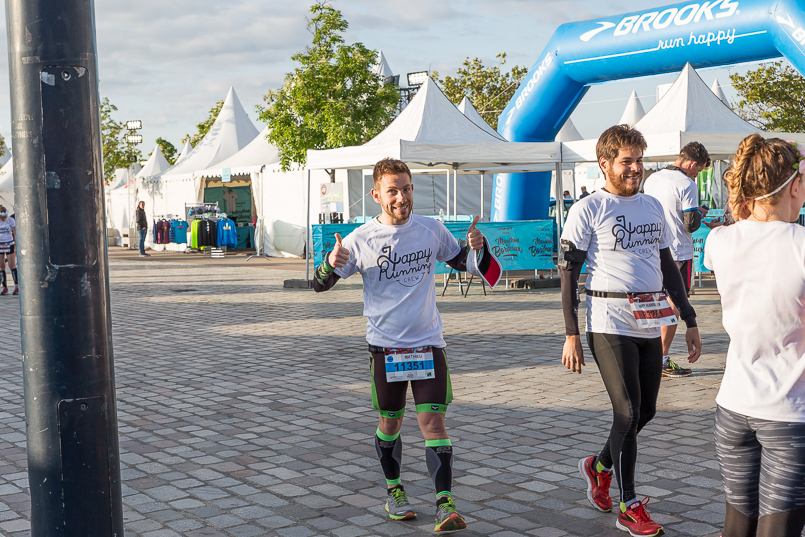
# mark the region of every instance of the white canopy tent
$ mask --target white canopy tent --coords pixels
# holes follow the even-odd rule
[[[154,177],[159,175],[166,171],[170,168],[170,164],[164,156],[159,145],[155,144],[154,150],[152,152],[144,167],[135,173],[135,177],[141,178],[148,177]]]
[[[716,96],[727,106],[729,107],[730,105],[728,100],[722,89],[722,88],[717,78],[715,78],[712,85],[711,84],[711,89]]]
[[[501,140],[506,140],[496,132],[483,118],[477,111],[468,97],[464,96],[461,102],[458,106],[458,110],[464,114],[471,121],[486,132]]]
[[[13,158],[9,158],[7,162],[3,164],[0,170],[0,204],[6,207],[11,212],[15,202],[14,187]]]
[[[566,142],[571,141],[582,140],[583,138],[576,128],[571,119],[569,117],[565,123],[557,134],[555,138],[555,142]]]
[[[645,112],[635,90],[632,90],[632,92],[622,115],[618,123],[619,124],[626,124],[630,126],[633,126],[645,116]]]
[[[378,75],[382,79],[393,76],[393,73],[382,51],[383,50],[378,50],[378,54],[376,62],[372,69],[373,73]]]
[[[177,158],[174,162],[174,165],[177,165],[183,161],[189,154],[193,148],[188,140],[183,147],[182,150]]]

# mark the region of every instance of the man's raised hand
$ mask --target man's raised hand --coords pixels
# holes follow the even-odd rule
[[[333,268],[343,267],[349,260],[350,254],[349,250],[342,245],[342,238],[339,233],[335,233],[336,243],[333,249],[328,256],[328,262]]]
[[[472,250],[478,250],[483,248],[484,241],[482,233],[476,228],[476,225],[480,219],[480,217],[476,215],[473,220],[468,230],[467,235],[468,244]]]

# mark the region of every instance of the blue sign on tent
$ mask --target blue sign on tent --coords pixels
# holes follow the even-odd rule
[[[224,168],[226,169],[222,169],[222,183],[226,183],[231,181],[231,169],[229,168]]]

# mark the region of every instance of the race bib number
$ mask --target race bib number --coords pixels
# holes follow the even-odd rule
[[[435,378],[433,355],[432,346],[412,349],[385,349],[385,365],[387,382],[396,382],[414,380],[426,380]]]
[[[11,245],[10,243],[5,243],[7,244],[0,243],[0,254],[6,254],[10,253]]]
[[[652,328],[673,325],[677,325],[678,321],[668,300],[664,293],[646,293],[648,294],[632,295],[628,297],[631,309],[640,328]]]

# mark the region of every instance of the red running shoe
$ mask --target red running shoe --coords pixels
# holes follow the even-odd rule
[[[649,501],[650,497],[646,497],[641,501],[635,502],[628,507],[624,513],[619,510],[616,525],[617,528],[628,532],[631,536],[636,537],[651,536],[649,537],[661,536],[665,534],[662,526],[652,521],[645,506]]]
[[[613,505],[612,499],[609,493],[612,476],[612,472],[598,472],[592,467],[595,460],[594,455],[580,460],[578,466],[581,474],[587,484],[587,497],[591,504],[597,509],[603,512],[611,512]]]

